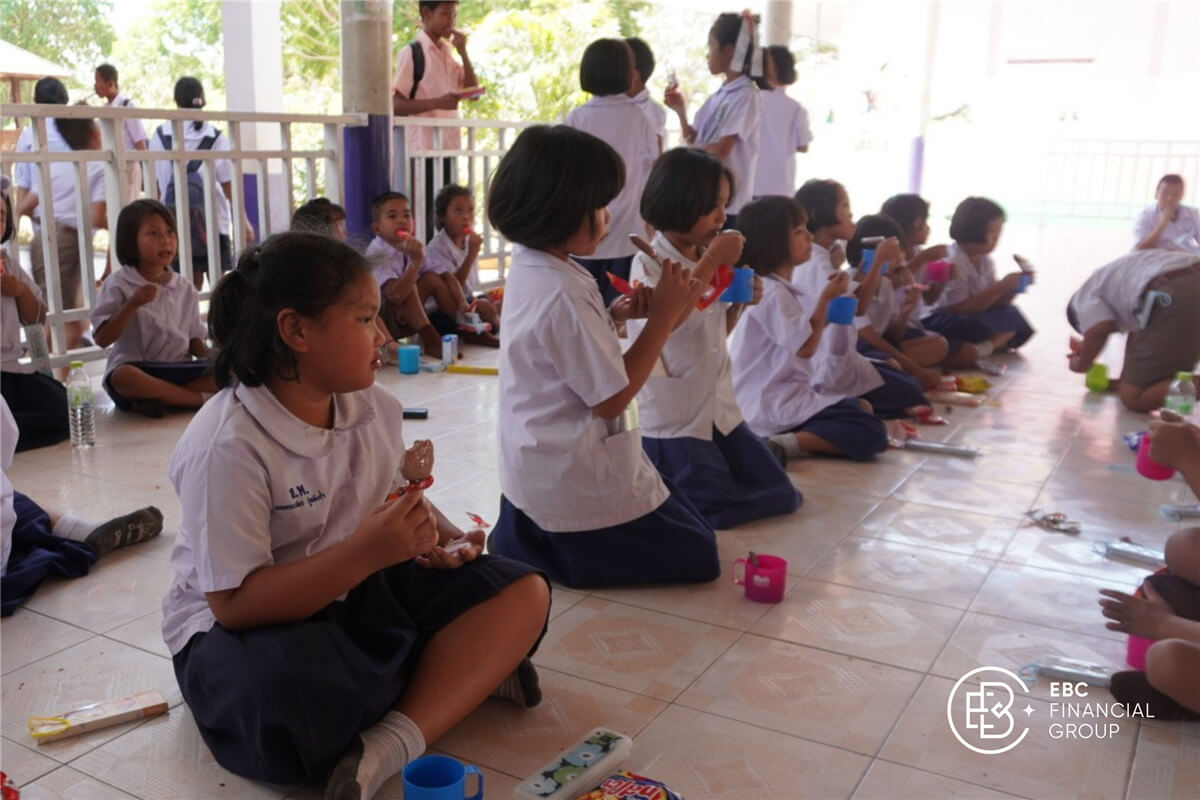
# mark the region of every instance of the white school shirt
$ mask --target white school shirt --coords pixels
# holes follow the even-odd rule
[[[1137,316],[1146,286],[1159,275],[1200,263],[1200,254],[1175,252],[1155,248],[1146,250],[1135,250],[1096,270],[1070,299],[1069,304],[1077,316],[1081,332],[1085,333],[1094,326],[1105,321],[1115,321],[1120,331],[1137,331],[1140,327]]]
[[[760,303],[746,308],[730,340],[729,349],[732,365],[732,379],[736,397],[751,430],[759,436],[768,436],[795,428],[820,411],[844,399],[846,394],[838,393],[839,373],[846,374],[842,363],[846,357],[834,357],[828,347],[828,336],[823,334],[817,354],[810,358],[803,358],[797,353],[812,334],[809,305],[802,291],[773,274],[763,280],[763,297]],[[846,355],[857,354],[851,345]]]
[[[727,136],[736,135],[737,139],[726,163],[733,172],[737,186],[728,208],[729,214],[736,214],[752,197],[759,154],[762,122],[762,102],[757,85],[747,76],[741,75],[723,86],[705,101],[696,116],[693,125],[696,132],[695,144],[700,146],[714,143]]]
[[[75,210],[76,184],[76,167],[74,163],[61,162],[50,164],[51,190],[54,218],[59,225],[78,229],[80,225]],[[84,188],[86,192],[85,212],[90,214],[90,204],[106,202],[106,195],[103,163],[90,161],[86,165],[87,182]],[[28,168],[19,172],[14,170],[15,184],[23,190],[37,192],[40,201],[32,213],[35,224],[41,223],[44,194],[41,187],[41,170],[32,164],[17,164]],[[46,119],[47,141],[45,150],[53,152],[71,152],[71,148],[58,132],[55,119]],[[28,128],[21,134],[30,133],[26,144],[26,152],[32,152],[32,129]]]
[[[208,332],[199,315],[199,296],[191,282],[171,271],[167,284],[151,284],[133,266],[115,269],[103,284],[91,316],[92,327],[97,329],[122,309],[136,290],[145,285],[157,285],[158,293],[154,300],[138,308],[133,317],[110,348],[105,371],[106,376],[122,364],[141,361],[171,363],[189,362],[192,358],[189,349],[191,339],[205,340]]]
[[[652,99],[647,89],[643,88],[640,92],[632,97],[633,102],[646,114],[657,136],[660,137],[664,146],[666,142],[667,109]]]
[[[833,266],[829,249],[813,242],[809,260],[794,269],[791,283],[798,290],[810,318],[830,277],[839,271]],[[883,385],[883,379],[870,360],[855,350],[853,354],[837,360],[837,364],[830,363],[820,351],[812,357],[821,363],[821,368],[837,368],[843,370],[838,382],[847,386],[846,395],[859,396]],[[854,327],[856,331],[871,325],[868,314],[860,308],[855,312]],[[857,286],[852,280],[851,287]]]
[[[232,162],[228,159],[219,159],[212,162],[214,202],[218,218],[218,233],[228,235],[231,231],[231,212],[229,202],[220,185],[232,182]],[[201,140],[208,136],[216,136],[210,151],[227,151],[232,148],[224,132],[219,132],[211,122],[205,121],[198,131],[191,120],[184,123],[184,151],[198,151]],[[173,161],[155,161],[155,171],[160,202],[165,197],[168,185],[173,177]],[[173,141],[173,133],[170,123],[162,123],[149,140],[148,150],[153,151],[165,151],[160,133],[172,138],[173,151],[178,143]],[[176,187],[176,194],[187,189],[185,187]],[[171,210],[173,214],[176,208],[172,205]],[[188,226],[181,226],[182,231]]]
[[[1169,222],[1155,244],[1155,249],[1178,250],[1196,250],[1200,240],[1200,212],[1197,208],[1180,205],[1175,219]],[[1134,226],[1134,246],[1154,230],[1157,225],[1161,212],[1156,204],[1152,204],[1139,213]]]
[[[594,414],[591,409],[627,387],[628,380],[617,334],[594,278],[579,265],[530,248],[516,246],[505,289],[504,335],[501,339],[499,372],[500,404],[498,431],[501,487],[505,496],[540,527],[551,532],[585,531],[624,524],[654,511],[669,498],[668,489],[642,449],[640,430],[622,430],[621,419],[604,420]]]
[[[12,535],[16,520],[14,505],[14,488],[7,474],[12,465],[19,434],[19,429],[5,400],[0,396],[0,577],[6,574],[11,548]]]
[[[141,120],[137,118],[128,118],[123,121],[124,143],[126,150],[132,150],[138,142],[147,142],[148,138]],[[108,105],[129,108],[137,107],[128,96],[119,92]]]
[[[372,275],[381,288],[389,280],[402,278],[409,265],[409,258],[406,253],[395,248],[380,236],[375,236],[368,246],[364,254],[372,269]]]
[[[12,174],[13,182],[23,190],[29,190],[33,185],[33,176],[37,169],[37,165],[29,162],[21,162],[13,165]],[[15,147],[15,152],[20,153],[33,152],[33,125],[31,120],[30,124],[22,128]],[[53,118],[47,118],[45,122],[46,132],[46,141],[42,149],[52,149],[50,145],[56,143],[65,145]],[[35,208],[34,220],[37,216]]]
[[[876,296],[871,302],[865,316],[871,328],[882,337],[899,314],[899,306],[896,292],[890,279],[885,276],[881,276]]]
[[[987,289],[996,283],[995,268],[994,262],[990,255],[983,256],[978,267],[973,264],[968,254],[955,242],[949,246],[948,260],[953,264],[954,271],[938,299],[932,305],[926,306],[923,316],[934,311],[954,306]]]
[[[22,352],[20,333],[23,324],[20,319],[16,298],[5,296],[0,298],[0,372],[32,374],[36,369],[33,364],[23,364],[19,362]],[[33,292],[40,304],[43,300],[42,292],[28,272],[21,267],[20,276]]]
[[[197,412],[178,443],[169,466],[169,476],[181,503],[182,519],[171,557],[175,580],[163,600],[163,637],[172,654],[180,652],[194,634],[210,630],[216,622],[204,594],[236,588],[254,571],[264,566],[286,564],[309,557],[351,537],[366,515],[401,483],[399,470],[405,448],[401,431],[402,407],[398,400],[377,386],[334,396],[334,427],[328,430],[311,426],[291,414],[265,386],[251,388],[240,384],[220,391]]]
[[[789,97],[782,86],[772,90],[759,92],[762,99],[762,120],[759,156],[755,174],[753,194],[757,196],[778,195],[791,197],[795,192],[795,160],[798,148],[808,145],[813,140],[807,113],[801,104]]]
[[[420,268],[420,273],[456,273],[467,256],[468,251],[466,247],[460,248],[455,245],[448,232],[442,227],[426,247],[424,260]],[[464,292],[472,293],[480,283],[478,272],[478,259],[475,259],[464,285]]]
[[[625,165],[625,181],[621,191],[608,206],[611,218],[607,234],[588,258],[601,259],[624,258],[635,254],[636,249],[629,240],[630,233],[645,237],[647,228],[640,214],[640,199],[652,166],[658,155],[657,133],[643,110],[626,94],[592,98],[566,115],[565,124],[598,137],[614,148]]]
[[[684,324],[671,333],[654,370],[637,396],[640,423],[645,435],[657,438],[690,437],[711,442],[714,427],[726,436],[743,421],[733,389],[731,364],[727,347],[727,303],[717,301],[704,310],[693,310]],[[630,277],[651,286],[656,285],[661,275],[661,267],[640,251],[633,260]],[[686,268],[693,269],[696,263],[684,257],[660,231],[653,240],[653,246],[660,256],[682,263]],[[627,324],[631,338],[636,338],[645,326],[645,320],[629,320]]]

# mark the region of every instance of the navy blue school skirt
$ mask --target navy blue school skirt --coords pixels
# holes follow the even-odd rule
[[[888,441],[886,427],[880,418],[863,410],[855,398],[846,398],[822,410],[788,432],[804,432],[818,437],[835,446],[845,456],[856,461],[867,461],[888,448]]]
[[[915,406],[928,404],[919,381],[915,377],[874,360],[873,365],[884,380],[884,384],[860,396],[871,404],[876,415],[884,419],[895,419],[907,416],[905,409]]]
[[[197,360],[181,362],[128,362],[124,365],[136,367],[152,377],[180,386],[203,377],[211,373],[211,367],[206,361]],[[103,387],[113,401],[114,405],[120,410],[127,411],[131,409],[133,401],[118,393],[111,385],[111,372],[104,376]]]
[[[671,481],[713,529],[728,529],[751,521],[794,512],[804,500],[790,481],[786,472],[760,439],[742,422],[724,436],[713,426],[711,442],[692,437],[663,438],[642,436],[643,448],[660,473]]]
[[[86,543],[55,536],[48,514],[32,500],[20,492],[14,492],[14,509],[16,517],[12,532],[11,548],[6,572],[0,584],[0,616],[9,616],[22,604],[29,599],[47,577],[75,578],[86,575],[98,556]]]
[[[557,533],[545,531],[502,495],[500,517],[489,538],[489,550],[535,566],[560,584],[573,588],[585,588],[654,583],[696,583],[714,580],[720,573],[715,534],[712,527],[665,476],[670,493],[668,499],[653,512],[621,525],[598,529]]]
[[[39,372],[27,374],[20,373],[0,372],[0,390],[18,426],[17,452],[53,445],[69,438],[68,405],[65,386],[53,378]]]
[[[1015,334],[1006,347],[1016,348],[1025,343],[1035,332],[1016,306],[1002,306],[983,312],[956,314],[943,310],[937,311],[922,319],[922,324],[928,329],[944,336],[949,341],[951,353],[960,349],[964,343],[978,344],[990,339],[995,335],[1011,331]]]
[[[238,775],[280,784],[319,783],[359,733],[375,723],[397,704],[428,640],[460,615],[535,570],[509,559],[485,555],[455,570],[427,570],[410,561],[376,572],[352,590],[343,602],[335,602],[305,620],[233,633],[216,623],[210,631],[193,636],[173,660],[178,684],[204,739],[219,764]]]
[[[601,259],[594,259],[576,258],[575,261],[588,270],[597,281],[606,306],[610,305],[620,294],[611,284],[606,274],[610,272],[626,281],[630,278],[633,256],[619,258]]]

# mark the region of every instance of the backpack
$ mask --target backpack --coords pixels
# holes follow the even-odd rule
[[[408,99],[414,99],[425,70],[425,60],[422,44],[418,41],[413,41],[408,45],[412,52],[413,68],[413,83],[408,95]]]
[[[201,164],[200,160],[192,160],[187,163],[187,194],[189,209],[189,222],[191,249],[193,264],[198,258],[207,261],[208,245],[203,178],[199,171]],[[173,174],[165,190],[162,202],[174,213],[175,209],[176,191],[174,175]],[[202,138],[198,145],[197,150],[210,150],[221,132],[214,128],[214,134]],[[170,151],[172,147],[172,136],[165,133],[165,126],[158,128],[157,134],[165,150]]]

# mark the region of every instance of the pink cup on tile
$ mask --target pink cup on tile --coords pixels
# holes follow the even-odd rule
[[[758,554],[755,557],[759,565],[756,566],[747,559],[741,558],[734,561],[733,584],[744,586],[746,597],[754,602],[767,603],[777,603],[782,601],[786,589],[787,561],[779,557]]]
[[[1150,438],[1149,434],[1143,434],[1140,440],[1137,453],[1136,466],[1137,472],[1144,477],[1152,480],[1161,481],[1173,478],[1175,470],[1152,460],[1150,456]]]
[[[1150,646],[1154,644],[1154,640],[1149,639],[1131,634],[1128,638],[1126,661],[1128,665],[1136,670],[1140,670],[1144,671],[1146,667],[1146,655]]]

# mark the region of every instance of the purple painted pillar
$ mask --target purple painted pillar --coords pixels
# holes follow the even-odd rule
[[[912,142],[910,157],[909,192],[915,194],[920,194],[923,177],[923,160],[925,141],[925,136],[915,136]]]
[[[260,225],[259,210],[258,183],[256,175],[252,173],[243,173],[242,177],[243,183],[242,189],[246,214],[256,234],[256,241],[260,242],[264,239],[262,225]]]
[[[370,238],[370,206],[373,199],[380,194],[389,190],[391,146],[391,115],[367,114],[368,124],[362,127],[345,127],[344,132],[344,170],[346,191],[345,204],[347,215],[347,230],[352,240],[359,241]]]

